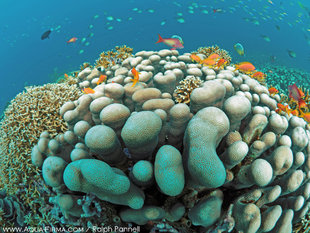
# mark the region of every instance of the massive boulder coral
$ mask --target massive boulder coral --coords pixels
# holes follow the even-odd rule
[[[70,207],[66,212],[65,218],[79,219],[79,213],[84,213],[78,203],[82,196],[93,194],[99,199],[115,205],[122,224],[133,224],[143,225],[144,233],[152,228],[157,229],[161,220],[184,232],[200,232],[225,231],[266,232],[291,232],[293,224],[299,221],[309,209],[310,177],[310,147],[309,143],[310,131],[302,119],[296,120],[287,116],[280,116],[275,111],[277,99],[269,94],[267,89],[255,80],[229,66],[224,69],[208,69],[192,62],[189,53],[181,55],[175,50],[162,50],[157,52],[151,51],[141,51],[104,71],[88,67],[79,73],[80,87],[90,87],[95,89],[95,94],[86,94],[73,101],[69,101],[60,108],[60,112],[68,126],[68,130],[53,137],[42,134],[32,153],[32,160],[34,165],[42,169],[45,183],[53,188],[56,200],[64,200],[63,195],[70,195]],[[191,92],[189,106],[183,103],[175,103],[172,94],[183,78],[200,77],[203,83]],[[133,86],[131,82],[132,75],[130,71],[134,66],[141,74],[140,82]],[[102,74],[108,75],[107,83],[96,85],[95,80]],[[54,205],[60,204],[55,200]]]

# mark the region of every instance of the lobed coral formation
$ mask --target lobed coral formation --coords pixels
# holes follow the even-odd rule
[[[189,53],[179,55],[178,51],[162,50],[157,52],[151,51],[140,51],[104,73],[108,78],[107,83],[96,84],[101,73],[96,69],[87,68],[78,74],[80,87],[92,87],[95,93],[82,95],[75,101],[68,101],[60,109],[60,113],[68,126],[68,130],[55,136],[47,133],[41,134],[38,143],[33,148],[31,157],[34,165],[42,171],[44,181],[54,192],[53,205],[59,206],[61,219],[74,221],[78,224],[84,224],[78,221],[85,215],[85,211],[80,204],[90,192],[103,202],[111,203],[115,208],[115,224],[122,224],[126,226],[133,224],[141,225],[143,232],[151,231],[158,228],[159,224],[164,223],[164,227],[181,232],[217,232],[221,231],[266,232],[291,232],[293,223],[299,222],[309,210],[310,182],[309,170],[310,132],[304,120],[298,117],[282,116],[275,112],[280,95],[269,95],[268,89],[247,75],[239,73],[234,67],[227,66],[222,70],[215,70],[193,63]],[[202,86],[195,88],[190,95],[190,105],[175,102],[172,95],[180,81],[191,76],[199,78],[203,81]],[[131,79],[133,66],[140,72],[139,83],[132,87]]]
[[[69,100],[73,100],[79,97],[81,93],[77,87],[66,83],[60,84],[47,84],[43,86],[38,86],[26,87],[24,91],[16,96],[9,104],[4,113],[4,117],[0,123],[0,187],[5,190],[9,195],[16,194],[20,201],[24,206],[26,211],[30,212],[31,218],[30,220],[35,224],[42,219],[46,218],[38,210],[41,204],[45,204],[43,190],[39,189],[37,183],[41,178],[39,171],[36,167],[32,165],[31,158],[31,149],[37,141],[42,131],[47,131],[52,135],[56,135],[67,130],[66,125],[58,113],[60,106],[65,102]]]
[[[99,59],[97,60],[96,61],[95,67],[104,67],[105,69],[116,64],[117,62],[121,62],[130,56],[132,55],[133,49],[124,45],[122,46],[116,46],[115,49],[114,49],[107,51],[101,53]],[[88,66],[88,67],[92,68],[89,66]]]
[[[179,84],[174,91],[173,96],[174,98],[177,103],[182,103],[189,104],[190,100],[190,95],[192,91],[196,88],[200,87],[202,84],[202,80],[198,77],[192,76],[190,76],[186,78],[182,80],[181,80]]]
[[[232,60],[231,56],[230,56],[228,51],[225,50],[220,48],[219,46],[215,45],[212,46],[204,47],[200,47],[194,52],[192,53],[202,54],[206,56],[207,57],[212,54],[214,53],[220,55],[220,58],[222,58],[226,60],[227,62],[226,66],[230,64]]]

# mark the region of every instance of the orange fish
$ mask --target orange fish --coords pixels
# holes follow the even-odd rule
[[[223,58],[222,58],[218,60],[217,65],[216,63],[217,68],[224,68],[225,64],[226,65],[227,62],[228,61]]]
[[[219,58],[220,56],[218,54],[214,53],[210,55],[209,54],[208,59],[212,59],[215,60]]]
[[[271,95],[275,95],[276,94],[280,92],[274,87],[270,87],[268,90]]]
[[[201,64],[202,62],[201,58],[195,54],[191,54],[190,57],[192,60],[193,61],[197,62],[197,63]]]
[[[64,76],[65,78],[69,78],[68,74],[65,73]]]
[[[105,75],[100,75],[99,79],[96,84],[98,85],[104,82],[105,80],[106,82],[107,76]]]
[[[295,99],[298,103],[303,96],[304,98],[304,92],[303,94],[302,90],[297,87],[296,83],[292,85],[290,85],[288,86],[289,96],[289,98],[292,98]]]
[[[298,101],[298,105],[299,109],[302,108],[307,108],[307,102],[306,104],[305,100],[301,99]]]
[[[208,66],[212,66],[216,64],[216,61],[213,59],[205,58],[207,59],[205,59],[202,61],[203,65]]]
[[[295,116],[299,116],[299,113],[297,109],[290,111],[291,114]]]
[[[72,43],[77,42],[75,41],[79,38],[75,37],[72,37],[71,39],[66,42],[68,43]]]
[[[250,76],[253,78],[263,78],[267,75],[262,72],[258,71],[254,73]]]
[[[87,87],[89,88],[85,88],[81,91],[85,94],[92,94],[96,92],[91,88]]]
[[[290,112],[290,108],[289,110],[288,105],[284,105],[280,103],[277,103],[278,110],[277,108],[276,111],[277,113],[281,113],[282,111],[289,114]]]
[[[253,64],[249,62],[242,62],[240,63],[235,65],[236,69],[235,67],[235,71],[238,70],[242,71],[246,73],[250,73],[256,70],[255,69],[255,68]]]
[[[129,81],[132,81],[133,82],[132,87],[134,87],[139,80],[139,74],[140,74],[135,68],[134,66],[131,71],[134,77],[134,78]]]
[[[310,112],[305,113],[301,111],[301,115],[300,115],[303,119],[309,123],[310,123]]]

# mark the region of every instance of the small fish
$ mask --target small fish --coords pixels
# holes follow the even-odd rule
[[[105,75],[100,75],[99,79],[96,84],[98,85],[104,82],[105,80],[106,82],[107,76]]]
[[[236,43],[234,46],[234,48],[236,51],[240,56],[244,56],[244,50],[243,46],[239,43]]]
[[[65,73],[64,76],[65,78],[69,78],[68,74]]]
[[[219,59],[216,65],[217,68],[224,68],[227,63],[227,60],[223,59],[225,58],[220,58],[222,59]]]
[[[261,83],[264,83],[266,80],[267,75],[259,71],[258,71],[254,73],[250,76],[255,79]]]
[[[139,80],[139,74],[140,74],[135,68],[134,66],[131,71],[134,77],[134,78],[129,81],[132,81],[133,82],[132,87],[134,87]]]
[[[202,62],[203,65],[206,66],[212,66],[216,64],[216,61],[213,59],[205,58]]]
[[[280,103],[277,103],[277,107],[278,107],[276,110],[276,112],[280,114],[281,113],[283,112],[287,114],[290,114],[292,110],[288,108],[290,106],[288,105],[284,105]]]
[[[215,60],[219,58],[219,55],[215,53],[214,53],[210,55],[209,55],[207,59],[210,59]]]
[[[41,35],[41,40],[43,40],[49,38],[49,36],[52,31],[50,30],[48,30]]]
[[[271,95],[275,95],[276,94],[280,92],[274,87],[270,87],[268,90]]]
[[[246,73],[250,73],[254,71],[255,71],[255,69],[254,65],[249,62],[242,62],[240,63],[235,65],[235,71],[238,70],[239,70]]]
[[[160,43],[162,42],[167,45],[173,48],[170,49],[173,50],[180,48],[178,49],[180,49],[184,48],[183,43],[179,40],[181,39],[175,38],[162,38],[158,33],[159,38],[157,42],[155,43]]]
[[[291,58],[296,58],[296,53],[295,52],[291,50],[287,50],[288,54]]]
[[[200,64],[202,63],[202,59],[198,56],[195,54],[191,54],[190,57],[192,60],[193,61],[194,61]]]
[[[301,112],[300,116],[307,122],[310,123],[310,112],[304,113],[304,112],[300,110]]]
[[[301,108],[307,108],[307,104],[304,99],[300,99],[298,102],[298,106],[299,110]]]
[[[214,8],[213,11],[213,13],[223,13],[223,9],[219,8]]]
[[[265,41],[270,42],[271,40],[268,36],[264,35],[261,35],[261,36]]]
[[[296,83],[292,85],[290,85],[288,86],[289,96],[289,98],[292,98],[298,102],[302,99],[303,96],[304,98],[304,93],[297,87]]]
[[[279,25],[275,25],[276,29],[279,30],[280,30],[280,26]]]
[[[293,110],[291,110],[290,113],[295,116],[299,116],[299,113],[297,109]]]
[[[85,88],[81,91],[85,94],[94,94],[95,92],[92,88],[86,87],[88,88]]]
[[[76,37],[72,37],[71,39],[66,42],[68,43],[72,43],[76,42],[78,38]]]

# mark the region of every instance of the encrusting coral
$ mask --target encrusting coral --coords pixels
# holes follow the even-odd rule
[[[38,211],[41,204],[45,202],[42,195],[36,184],[41,178],[38,168],[32,165],[31,158],[31,149],[37,142],[38,138],[43,131],[47,131],[52,135],[56,135],[67,130],[67,126],[60,116],[59,111],[60,106],[67,101],[76,99],[82,94],[76,85],[70,85],[65,82],[60,84],[48,84],[41,86],[35,86],[25,87],[25,91],[19,94],[13,99],[5,110],[4,117],[0,123],[0,187],[5,190],[9,195],[14,194],[18,195],[19,201],[23,204],[27,211],[31,213],[31,221],[36,222],[36,218],[41,219],[45,219]]]

